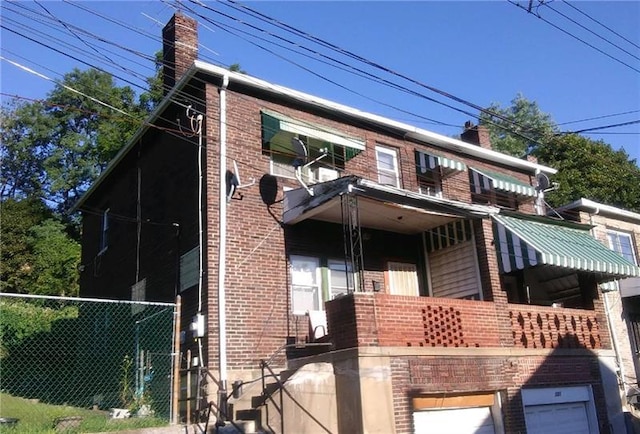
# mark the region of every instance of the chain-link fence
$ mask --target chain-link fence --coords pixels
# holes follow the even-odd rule
[[[98,410],[121,408],[135,414],[149,414],[169,420],[171,414],[173,371],[172,351],[175,304],[167,303],[147,303],[49,297],[22,297],[0,293],[0,398],[8,403],[10,399],[27,399],[34,402]]]

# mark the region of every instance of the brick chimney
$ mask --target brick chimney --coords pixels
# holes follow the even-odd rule
[[[177,11],[163,29],[162,33],[163,41],[163,74],[164,94],[166,95],[180,79],[197,58],[198,50],[198,42],[197,21]]]
[[[465,130],[461,135],[461,140],[468,143],[474,144],[486,149],[492,149],[490,139],[490,135],[488,130],[485,126],[479,125],[474,125],[472,121],[467,121],[464,126]]]

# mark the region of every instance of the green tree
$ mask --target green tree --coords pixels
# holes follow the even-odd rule
[[[556,168],[559,172],[551,178],[558,183],[558,189],[547,193],[546,200],[552,207],[557,207],[581,198],[586,198],[633,211],[640,212],[640,169],[624,150],[615,151],[609,145],[602,141],[596,141],[574,134],[569,135],[559,135],[549,139],[537,147],[534,154],[541,163]]]
[[[140,107],[148,113],[151,113],[163,99],[164,95],[163,68],[162,69],[163,55],[162,50],[155,52],[155,72],[154,76],[148,78],[147,81],[148,90],[140,95],[139,100]]]
[[[28,286],[30,294],[66,296],[77,296],[79,291],[78,276],[78,266],[80,262],[80,245],[67,234],[62,223],[54,219],[48,219],[41,223],[31,228],[27,242],[32,254],[32,264]]]
[[[0,268],[0,288],[1,292],[28,293],[29,289],[33,260],[31,249],[27,242],[31,228],[38,225],[53,215],[41,200],[32,197],[25,200],[7,199],[2,202],[0,211],[2,218],[1,227],[2,233],[0,239],[0,257],[2,266]]]
[[[625,151],[615,151],[605,142],[592,140],[579,135],[561,134],[554,120],[540,109],[537,104],[518,94],[507,108],[503,108],[498,104],[492,104],[488,109],[503,116],[519,125],[517,128],[511,123],[483,113],[480,118],[480,124],[486,126],[489,131],[493,149],[505,153],[518,157],[529,155],[535,156],[540,163],[557,169],[558,173],[551,180],[558,183],[558,188],[547,193],[545,197],[550,206],[557,207],[582,198],[586,198],[630,210],[640,211],[640,170],[635,160],[631,160]]]
[[[48,106],[45,114],[50,117],[51,127],[49,134],[49,151],[44,163],[47,176],[46,192],[48,198],[59,203],[60,212],[68,211],[133,134],[147,112],[135,102],[135,94],[129,86],[121,87],[116,86],[111,75],[94,69],[83,71],[75,69],[64,76],[63,85],[57,85],[47,98]],[[84,95],[100,100],[102,104]],[[72,89],[82,92],[82,94],[72,91]]]
[[[0,240],[2,267],[0,273],[0,288],[1,292],[24,293],[47,295],[73,296],[78,294],[78,273],[77,269],[80,259],[80,245],[68,232],[64,224],[54,217],[50,209],[37,199],[29,198],[22,200],[8,199],[2,202],[2,236]]]
[[[509,120],[509,122],[483,112],[480,116],[480,124],[488,128],[493,149],[517,157],[523,157],[532,153],[539,143],[558,132],[558,128],[550,115],[541,111],[536,102],[527,100],[522,94],[518,94],[511,102],[510,106],[503,108],[500,104],[494,103],[487,108],[487,110],[496,113]]]
[[[44,115],[45,107],[39,103],[21,103],[15,99],[0,108],[0,118],[2,122],[0,126],[0,140],[2,144],[0,148],[1,167],[0,178],[0,199],[17,198],[28,196],[38,196],[42,194],[46,176],[44,165],[48,150],[48,134],[51,128],[50,119]]]

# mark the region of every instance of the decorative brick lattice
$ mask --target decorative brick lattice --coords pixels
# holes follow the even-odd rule
[[[422,311],[422,315],[424,331],[424,340],[425,346],[438,347],[469,347],[470,345],[465,342],[461,315],[460,311],[453,307],[437,306],[426,306]]]
[[[555,348],[577,348],[598,349],[602,347],[598,320],[595,316],[586,312],[571,312],[566,309],[562,311],[551,311],[540,309],[539,311],[517,310],[510,310],[509,315],[511,320],[514,343],[515,347],[548,349]]]

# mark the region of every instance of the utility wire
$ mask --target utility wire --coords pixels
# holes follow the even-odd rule
[[[631,121],[615,124],[606,125],[578,130],[566,132],[557,133],[556,136],[560,135],[577,134],[585,132],[613,128],[623,126],[631,125],[640,123],[640,119]]]
[[[564,29],[548,20],[544,18],[538,13],[534,13],[513,0],[508,0],[508,2],[517,7],[524,10],[529,14],[533,15],[547,24],[556,29],[576,40],[589,47],[608,57],[613,60],[627,67],[632,70],[640,73],[640,70],[617,58],[604,51],[599,48]]]
[[[559,126],[562,125],[566,125],[575,123],[579,123],[588,121],[602,119],[612,117],[622,116],[623,115],[636,113],[640,112],[640,110],[632,110],[630,111],[629,111],[618,113],[599,116],[588,118],[570,121],[565,122],[556,124]]]
[[[542,2],[541,5],[546,7],[568,20],[584,30],[592,34],[600,39],[617,48],[635,59],[640,60],[640,57],[634,54],[623,48],[592,30],[583,25],[572,18],[554,8],[547,2]]]
[[[591,20],[614,34],[627,42],[640,49],[640,45],[630,40],[614,30],[586,13],[582,10],[577,7],[573,4],[565,0],[560,0],[564,3],[578,12]]]
[[[511,119],[498,113],[489,110],[478,105],[444,91],[424,83],[370,60],[356,54],[352,52],[309,34],[252,9],[245,5],[241,7],[248,10],[262,17],[263,21],[275,22],[294,32],[340,53],[397,77],[401,78],[426,89],[462,104],[473,108],[483,113],[501,120],[524,130],[527,130]],[[429,100],[465,114],[469,117],[469,113],[463,110],[438,101],[423,94],[412,91],[411,92]],[[199,0],[188,0],[192,3],[195,3],[212,12],[227,16],[229,16],[208,6]],[[511,132],[524,138],[529,141],[536,143],[536,141],[528,137],[524,137],[517,131],[510,130]],[[231,16],[231,19],[245,23],[236,18]],[[229,0],[229,3],[236,4],[235,0]],[[477,115],[471,115],[472,117],[477,118]],[[264,31],[262,28],[258,30]]]

